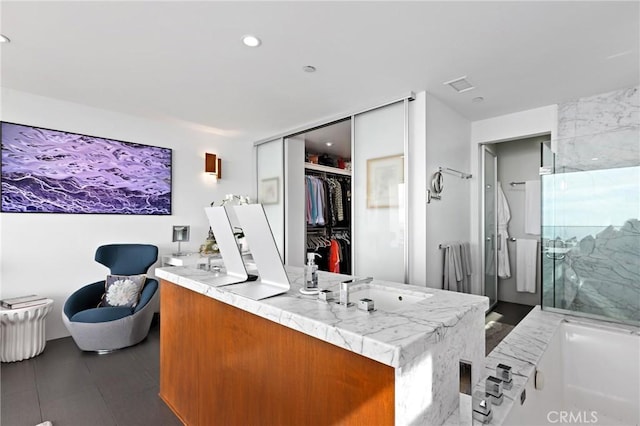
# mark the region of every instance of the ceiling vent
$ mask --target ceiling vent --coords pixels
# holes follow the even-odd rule
[[[448,85],[453,88],[456,92],[461,93],[474,89],[474,87],[466,78],[466,76],[463,76],[443,83],[444,85]]]

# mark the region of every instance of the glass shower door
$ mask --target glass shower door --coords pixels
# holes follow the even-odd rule
[[[482,230],[482,268],[483,272],[482,277],[485,296],[489,297],[491,309],[497,302],[498,283],[497,270],[497,158],[496,154],[487,146],[482,146],[482,210],[483,214],[481,230]]]
[[[550,146],[543,146],[542,189],[543,289],[542,308],[566,311],[574,314],[640,325],[640,159],[638,145],[640,127],[625,129],[556,140],[553,153]]]

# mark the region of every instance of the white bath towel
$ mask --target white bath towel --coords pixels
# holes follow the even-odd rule
[[[540,187],[540,183],[539,179],[534,181],[526,181],[525,186],[525,219],[524,230],[526,234],[539,235],[540,233],[540,227],[541,207],[540,198],[541,194]]]
[[[511,276],[508,249],[508,239],[509,235],[508,230],[508,223],[511,217],[509,207],[500,182],[498,182],[497,189],[497,216],[498,224],[497,228],[498,234],[497,253],[498,269],[498,276],[501,278],[510,278]]]
[[[518,292],[523,292],[536,293],[536,282],[538,241],[533,239],[516,239],[516,288]]]

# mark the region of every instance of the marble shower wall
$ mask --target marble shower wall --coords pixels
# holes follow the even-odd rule
[[[562,172],[636,166],[640,165],[640,87],[634,87],[575,100],[560,104],[558,108],[558,134],[556,147],[556,169]]]
[[[637,202],[629,210],[629,198],[603,206],[602,211],[620,209],[624,201],[630,216],[625,223],[601,223],[608,214],[592,215],[597,223],[573,223],[577,233],[580,227],[583,233],[571,242],[564,236],[564,243],[570,248],[561,264],[562,278],[556,280],[556,286],[561,285],[560,293],[572,296],[564,300],[565,306],[557,307],[636,323],[640,322],[640,217],[640,207]],[[639,86],[566,102],[558,106],[558,139],[554,141],[556,153],[556,174],[640,167],[640,93]],[[572,224],[566,215],[562,220],[564,226],[556,231],[557,235],[565,234]],[[627,182],[635,198],[640,191],[640,182]],[[585,198],[583,218],[589,216],[589,210],[594,207]],[[545,283],[543,300],[549,300],[548,293],[553,287]],[[588,236],[584,234],[586,228],[590,229]],[[617,183],[613,182],[601,183],[607,185]],[[599,178],[592,183],[604,181]],[[592,188],[596,194],[599,188]]]

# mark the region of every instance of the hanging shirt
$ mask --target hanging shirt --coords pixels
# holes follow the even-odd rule
[[[339,181],[336,181],[337,185],[335,191],[336,191],[336,195],[335,199],[336,201],[335,205],[336,209],[336,216],[337,222],[342,222],[344,219],[344,208],[343,201],[342,186]]]
[[[325,225],[324,210],[324,186],[320,178],[315,178],[316,190],[316,201],[317,207],[315,224],[320,225]]]
[[[306,213],[306,223],[311,225],[312,223],[313,225],[312,218],[312,204],[311,185],[311,181],[309,177],[305,177],[305,191]]]
[[[329,257],[330,255],[329,262],[329,271],[335,273],[340,273],[340,246],[338,242],[334,239],[332,239],[331,242]]]

